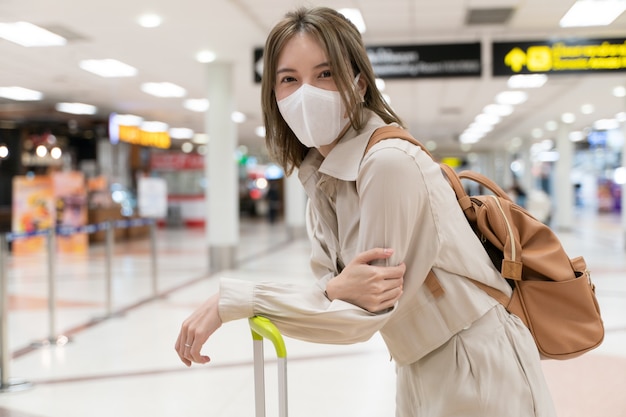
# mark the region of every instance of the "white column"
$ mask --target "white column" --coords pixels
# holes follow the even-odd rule
[[[285,196],[284,200],[286,205],[285,210],[285,218],[290,239],[306,236],[306,222],[305,213],[307,196],[297,176],[297,169],[289,176],[285,178]]]
[[[626,181],[621,186],[621,210],[622,228],[623,246],[626,251]],[[626,122],[622,122],[622,130],[624,138],[622,149],[622,158],[621,165],[622,169],[626,170]]]
[[[207,97],[210,103],[210,107],[206,114],[205,124],[209,139],[208,153],[205,157],[205,172],[208,180],[206,192],[207,210],[206,230],[209,249],[209,271],[217,271],[234,268],[236,264],[236,251],[239,241],[238,172],[235,159],[235,152],[237,144],[237,132],[235,123],[230,119],[235,107],[232,81],[233,69],[231,63],[216,62],[207,65]]]
[[[573,217],[574,196],[573,187],[570,177],[573,164],[573,144],[569,139],[569,130],[566,125],[561,124],[557,134],[557,141],[556,146],[559,156],[558,160],[555,165],[555,176],[552,181],[553,201],[555,205],[554,216],[554,227],[561,230],[571,230],[574,224]]]

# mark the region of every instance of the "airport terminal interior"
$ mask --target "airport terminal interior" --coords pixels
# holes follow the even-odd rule
[[[263,44],[271,28],[287,12],[300,5],[336,7],[358,26],[384,97],[439,162],[484,173],[557,234],[569,256],[586,258],[606,329],[602,345],[575,359],[541,361],[559,417],[626,417],[626,79],[626,0],[321,0],[316,2],[287,0],[146,1],[0,0],[0,417],[240,417],[256,415],[252,336],[247,320],[225,323],[203,348],[211,363],[186,367],[173,349],[182,321],[219,288],[220,278],[308,285],[313,281],[305,219],[306,196],[295,175],[289,176],[267,156],[260,102]],[[381,417],[394,416],[396,366],[378,333],[366,342],[349,345],[314,344],[286,337],[288,410],[295,417],[344,416]],[[265,395],[268,416],[279,415],[277,359],[271,343],[265,342]],[[12,31],[36,30],[37,36],[22,41]]]

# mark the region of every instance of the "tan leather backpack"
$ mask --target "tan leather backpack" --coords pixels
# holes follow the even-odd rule
[[[497,300],[511,313],[517,315],[529,329],[534,338],[539,351],[544,358],[567,359],[576,357],[599,346],[604,339],[604,327],[595,293],[595,288],[583,257],[570,259],[558,238],[548,226],[536,219],[523,208],[515,204],[497,184],[481,174],[469,170],[457,174],[450,166],[440,163],[441,168],[456,195],[459,204],[472,228],[479,238],[497,269],[513,289],[512,297],[469,277],[471,281]],[[407,140],[417,145],[432,157],[426,148],[405,130],[398,127],[388,126],[376,130],[370,139],[365,153],[376,143],[383,139],[396,138]],[[493,195],[468,196],[462,184],[461,179],[474,181],[491,191]],[[441,296],[443,292],[432,270],[425,283],[436,296]]]

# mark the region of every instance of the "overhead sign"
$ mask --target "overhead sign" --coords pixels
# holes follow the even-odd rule
[[[461,44],[437,44],[415,45],[379,46],[366,47],[367,53],[377,77],[385,79],[405,79],[455,77],[480,77],[482,72],[481,43],[463,43]],[[257,83],[261,81],[262,71],[262,48],[254,48],[254,78]]]
[[[545,41],[531,42],[516,42],[494,43],[492,48],[493,54],[493,76],[509,76],[517,74],[532,74],[536,73],[557,74],[586,73],[613,72],[626,71],[626,39],[585,39],[581,40],[566,40],[550,42]]]
[[[468,43],[466,44],[441,44],[394,46],[378,46],[366,48],[376,76],[385,79],[427,78],[450,77],[480,77],[482,72],[481,53],[481,43]]]

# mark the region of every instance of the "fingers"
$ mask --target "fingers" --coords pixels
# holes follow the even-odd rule
[[[375,248],[362,252],[355,257],[354,260],[359,263],[369,263],[381,259],[386,259],[390,257],[393,253],[393,249],[389,248]]]

